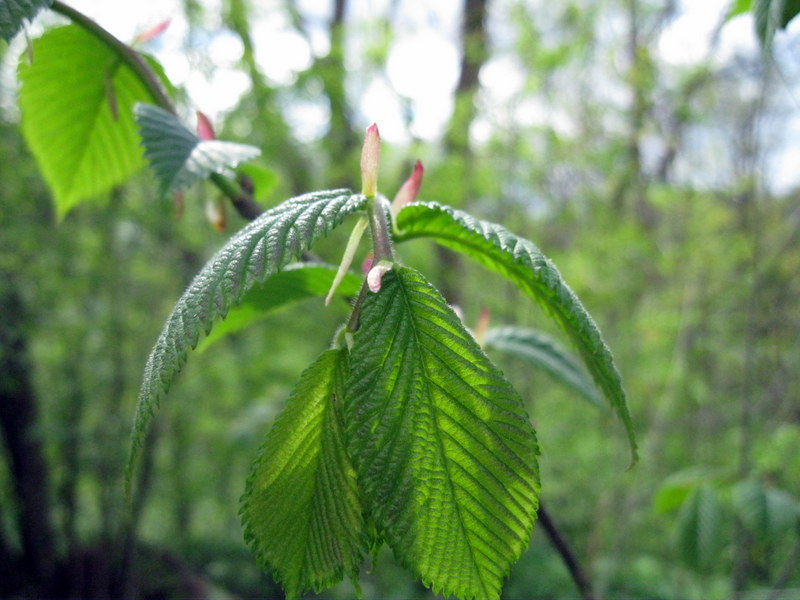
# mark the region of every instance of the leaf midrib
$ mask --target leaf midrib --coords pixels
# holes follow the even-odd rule
[[[410,302],[405,280],[397,274],[397,278],[402,294],[404,303],[413,324],[412,333],[416,346],[419,350],[419,360],[424,376],[423,384],[435,423],[434,433],[436,441],[447,476],[446,480],[453,503],[458,514],[458,522],[461,533],[466,541],[473,569],[481,585],[484,598],[490,596],[485,582],[481,576],[481,571],[475,567],[477,563],[471,539],[465,528],[461,505],[456,501],[456,495],[451,470],[442,439],[438,407],[433,403],[430,385],[431,380],[418,332],[417,318]]]

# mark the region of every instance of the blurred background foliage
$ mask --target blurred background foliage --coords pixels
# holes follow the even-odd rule
[[[641,448],[641,463],[627,471],[624,434],[613,419],[521,361],[498,354],[496,360],[527,401],[542,444],[543,502],[592,581],[596,598],[790,598],[800,594],[800,200],[797,188],[775,185],[774,156],[793,144],[789,124],[797,119],[800,39],[793,31],[777,35],[774,53],[716,53],[726,14],[710,36],[707,56],[683,65],[664,60],[658,42],[681,12],[679,3],[650,0],[568,1],[466,0],[458,5],[459,62],[450,118],[435,139],[416,133],[414,101],[396,92],[406,130],[405,143],[384,144],[380,188],[391,197],[418,156],[427,169],[420,197],[462,207],[534,241],[553,259],[602,328],[623,373]],[[0,594],[14,596],[281,597],[268,575],[259,573],[243,541],[237,513],[244,481],[257,448],[301,370],[327,345],[347,306],[307,300],[192,357],[166,400],[150,438],[132,518],[139,540],[131,538],[121,480],[143,361],[174,301],[202,264],[244,221],[230,211],[226,233],[207,223],[203,206],[218,193],[210,186],[196,186],[178,202],[159,198],[155,181],[147,172],[94,203],[82,204],[57,223],[50,197],[20,136],[12,90],[4,85],[0,121],[0,416],[5,444],[0,447]],[[265,207],[311,189],[355,185],[362,130],[373,119],[359,100],[371,80],[388,81],[384,70],[396,37],[399,2],[391,2],[364,20],[346,0],[332,2],[325,21],[326,41],[307,67],[287,82],[272,81],[255,56],[254,23],[266,17],[308,40],[310,15],[296,2],[183,0],[187,49],[200,71],[217,68],[198,40],[225,29],[242,42],[238,69],[248,77],[248,91],[218,122],[219,137],[258,145],[266,172],[256,196]],[[424,268],[473,326],[485,306],[493,325],[519,324],[556,332],[511,286],[441,250],[414,241],[400,250],[405,262]],[[574,598],[579,590],[538,525],[528,548],[503,589],[506,598]],[[362,585],[365,598],[431,598],[384,550],[365,570]],[[524,77],[511,93],[494,94],[487,68],[509,60]],[[326,126],[314,135],[295,136],[300,105],[324,112]],[[319,251],[336,263],[347,233],[339,230]],[[352,598],[354,587],[345,582],[324,596]]]

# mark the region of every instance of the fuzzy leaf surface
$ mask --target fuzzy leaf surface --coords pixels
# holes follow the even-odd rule
[[[366,546],[361,507],[355,473],[346,450],[340,410],[347,359],[346,350],[326,350],[303,375],[266,438],[255,462],[242,499],[241,516],[247,542],[253,549],[262,567],[273,572],[275,579],[281,583],[288,598],[295,598],[312,589],[317,592],[341,580],[345,573],[355,581]]]
[[[484,339],[484,345],[487,349],[502,352],[515,357],[547,372],[552,378],[570,388],[586,400],[597,406],[601,406],[602,400],[599,392],[591,379],[586,375],[577,358],[546,334],[533,329],[515,326],[504,326],[487,329]]]
[[[486,356],[435,288],[413,269],[397,266],[383,275],[381,291],[367,296],[354,337],[345,405],[348,444],[370,519],[403,565],[417,575],[437,593],[465,598],[498,598],[504,577],[528,544],[538,504],[539,485],[536,437],[519,395]]]
[[[146,104],[138,104],[135,108],[135,115],[145,150],[145,155],[161,184],[161,193],[166,194],[189,186],[197,181],[205,179],[213,173],[229,175],[232,168],[259,155],[261,150],[253,146],[230,142],[214,140],[202,140],[182,123],[171,113],[157,106]]]
[[[0,0],[0,35],[6,42],[10,42],[16,33],[22,28],[25,21],[33,19],[40,10],[48,7],[52,4],[52,0]]]
[[[395,239],[399,241],[421,237],[431,237],[441,244],[469,256],[487,268],[502,275],[517,285],[519,289],[538,303],[569,337],[578,350],[591,375],[622,422],[627,434],[633,463],[637,460],[637,449],[633,425],[622,380],[611,353],[594,321],[575,294],[566,283],[553,263],[531,242],[515,235],[502,226],[475,218],[464,212],[435,203],[413,203],[399,212],[396,225],[401,232]]]
[[[313,297],[325,297],[329,290],[337,269],[335,266],[318,263],[297,263],[287,266],[284,270],[269,277],[262,285],[253,287],[244,297],[241,303],[231,308],[225,318],[198,344],[197,351],[204,352],[210,345],[231,334],[244,329],[267,316],[272,312],[290,304]],[[357,296],[363,278],[352,273],[347,273],[335,293],[338,297]]]
[[[126,475],[128,485],[130,485],[134,465],[145,434],[157,406],[160,395],[168,390],[173,378],[185,361],[189,350],[197,346],[201,332],[209,333],[215,321],[225,316],[231,307],[241,302],[249,290],[300,257],[301,253],[340,224],[344,217],[363,208],[367,199],[361,195],[354,195],[348,190],[333,190],[307,194],[293,198],[265,212],[230,239],[226,245],[216,253],[197,275],[175,305],[147,361],[140,390]]]
[[[122,62],[112,48],[80,27],[71,25],[50,30],[32,43],[33,63],[29,65],[24,54],[18,67],[21,86],[19,100],[22,116],[22,132],[54,196],[57,212],[62,216],[80,201],[98,196],[124,181],[145,165],[132,112],[136,102],[153,101],[150,93],[131,68]]]

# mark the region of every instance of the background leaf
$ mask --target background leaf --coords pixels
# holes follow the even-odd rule
[[[687,566],[697,570],[703,570],[707,568],[717,560],[717,554],[723,543],[722,507],[716,492],[710,485],[700,485],[691,492],[682,506],[678,515],[677,530],[677,543],[680,556]]]
[[[126,470],[126,481],[130,484],[134,465],[147,428],[157,406],[159,396],[168,390],[173,378],[184,362],[189,350],[197,345],[201,331],[209,332],[215,320],[226,315],[229,308],[241,302],[247,291],[298,258],[318,239],[340,224],[344,217],[363,208],[367,198],[361,195],[353,195],[347,190],[334,190],[308,194],[291,199],[267,211],[235,235],[201,270],[177,302],[148,358],[140,390],[128,464]]]
[[[525,293],[540,304],[545,311],[569,336],[579,351],[590,373],[623,423],[627,434],[633,462],[637,459],[635,435],[627,404],[626,394],[612,355],[595,323],[578,298],[562,278],[554,264],[530,241],[518,237],[499,225],[477,219],[466,213],[435,203],[415,203],[407,206],[398,213],[397,226],[400,232],[396,239],[400,240],[431,236],[439,243],[469,256],[484,266],[501,274],[513,282]]]
[[[197,181],[205,179],[213,173],[229,175],[230,169],[241,163],[252,159],[260,155],[260,150],[253,146],[217,140],[202,140],[185,126],[171,113],[157,106],[139,103],[135,108],[136,119],[145,149],[145,154],[161,184],[161,193],[166,194],[189,186]]]
[[[366,543],[355,472],[346,451],[340,413],[347,358],[345,349],[325,351],[303,375],[269,433],[254,464],[242,501],[241,515],[247,542],[251,545],[264,568],[273,570],[276,580],[281,582],[289,599],[313,589],[318,592],[342,579],[344,572],[355,580]]]
[[[776,539],[800,519],[800,502],[789,494],[771,486],[766,486],[757,480],[744,480],[739,482],[733,487],[732,494],[733,504],[737,515],[752,533],[764,539]]]
[[[354,338],[345,407],[349,448],[358,474],[366,509],[399,560],[437,593],[465,598],[498,598],[503,579],[528,543],[535,516],[539,486],[536,437],[519,396],[479,347],[441,295],[415,270],[397,266],[383,276],[380,293],[367,295]]]
[[[133,70],[123,63],[113,49],[80,27],[67,26],[50,30],[32,43],[33,63],[28,65],[24,54],[18,67],[21,84],[19,101],[22,112],[22,131],[54,196],[57,212],[62,216],[79,201],[97,196],[125,180],[145,164],[132,114],[134,104],[141,101],[152,101],[152,97]]]
[[[272,311],[291,303],[303,300],[314,296],[323,297],[328,293],[337,268],[331,265],[308,263],[298,263],[287,266],[284,270],[269,277],[262,285],[252,288],[244,297],[241,303],[231,308],[224,320],[217,325],[200,343],[197,348],[197,352],[203,352],[212,344],[230,334],[241,330],[253,323],[264,318]],[[363,278],[352,273],[347,273],[335,293],[341,296],[357,296]]]
[[[22,27],[25,20],[31,20],[42,9],[48,7],[52,4],[52,0],[0,0],[0,36],[8,43]]]
[[[491,327],[485,332],[484,345],[486,349],[500,351],[525,361],[534,366],[543,370],[556,380],[570,388],[592,404],[600,407],[602,400],[601,395],[592,381],[585,373],[576,358],[554,340],[542,332],[528,328],[516,326]]]
[[[800,13],[800,0],[756,0],[753,8],[756,32],[763,46],[767,49],[771,47],[776,32],[780,29],[785,29],[789,22]]]

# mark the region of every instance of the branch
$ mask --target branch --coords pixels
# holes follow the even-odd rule
[[[115,52],[121,61],[132,69],[158,106],[176,115],[176,108],[164,91],[158,77],[137,51],[117,38],[95,21],[82,13],[58,0],[54,0],[51,6],[52,10],[66,17],[99,39]],[[243,189],[238,183],[218,174],[212,174],[210,180],[230,200],[237,211],[242,217],[248,220],[252,220],[264,211],[253,199],[251,192]]]
[[[566,540],[559,531],[541,502],[538,511],[538,519],[545,531],[552,545],[561,557],[582,597],[585,600],[595,600],[596,598],[592,591],[592,586],[588,576],[578,561],[568,544]]]

